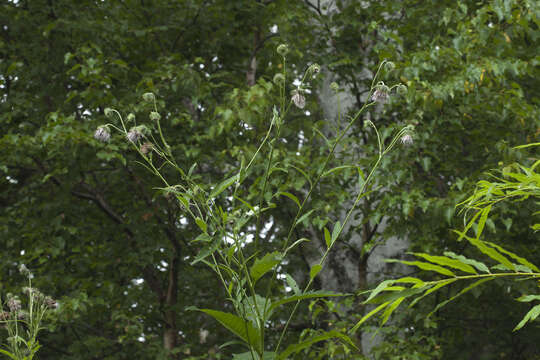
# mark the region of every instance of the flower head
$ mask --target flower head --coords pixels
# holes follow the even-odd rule
[[[111,136],[108,130],[107,126],[101,126],[95,131],[94,136],[94,138],[99,141],[103,142],[107,142],[109,141]]]
[[[58,303],[52,298],[48,296],[46,298],[45,296],[44,304],[50,309],[56,309],[58,307]]]
[[[393,62],[389,61],[384,64],[385,68],[386,71],[389,72],[395,69],[395,64]]]
[[[13,296],[10,294],[8,294],[8,298],[7,305],[10,311],[11,312],[15,313],[22,309],[22,305],[21,307],[21,302],[17,296]]]
[[[303,109],[305,106],[305,97],[304,97],[299,89],[295,90],[293,92],[292,100],[295,105],[296,106],[301,109]]]
[[[129,114],[128,115],[126,120],[129,122],[130,121],[134,121],[135,119],[135,115],[133,113],[131,113]]]
[[[141,139],[143,135],[137,128],[138,127],[133,127],[135,128],[130,129],[126,136],[129,141],[134,143]]]
[[[321,68],[319,64],[315,63],[311,65],[310,66],[308,70],[313,74],[318,74],[320,72]]]
[[[142,95],[143,100],[149,102],[150,102],[154,101],[155,97],[155,95],[151,92],[147,92]]]
[[[280,44],[279,46],[278,44],[277,50],[278,54],[279,54],[284,57],[286,56],[286,55],[289,51],[288,45],[284,44]]]
[[[281,73],[276,73],[273,78],[273,81],[276,85],[280,85],[284,83],[285,81],[285,76]]]
[[[152,121],[159,121],[161,117],[159,113],[154,111],[152,111],[149,116]]]
[[[147,154],[153,150],[153,146],[152,144],[147,142],[148,143],[145,143],[140,146],[140,150],[142,154],[146,155]]]
[[[108,107],[104,109],[104,113],[106,117],[112,117],[114,113],[114,110],[111,108]]]
[[[372,95],[371,100],[375,102],[379,102],[383,103],[387,101],[388,97],[389,89],[385,84],[381,82],[376,86],[376,90],[374,91]]]
[[[413,139],[411,135],[412,134],[407,133],[403,135],[400,140],[402,144],[407,145],[411,145],[413,143]]]

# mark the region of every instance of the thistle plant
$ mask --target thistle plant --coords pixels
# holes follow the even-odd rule
[[[33,273],[22,263],[19,268],[20,273],[26,277],[29,285],[21,290],[27,298],[27,307],[23,309],[23,304],[19,296],[8,293],[6,299],[4,306],[0,309],[0,324],[3,324],[7,332],[8,336],[6,340],[5,348],[0,348],[0,353],[14,360],[32,360],[40,347],[37,338],[39,331],[43,329],[42,322],[50,312],[57,308],[57,302],[49,296],[48,297],[32,286]]]
[[[248,351],[235,355],[234,359],[284,359],[318,342],[336,338],[356,350],[356,345],[346,334],[333,330],[323,332],[282,349],[283,340],[301,302],[305,300],[344,295],[326,291],[313,291],[312,286],[316,277],[324,268],[326,260],[361,201],[369,192],[378,167],[385,156],[400,143],[411,144],[414,130],[412,125],[403,126],[387,143],[382,137],[376,125],[368,119],[363,123],[375,131],[378,153],[367,175],[357,165],[359,185],[342,223],[336,220],[332,229],[324,228],[321,237],[325,239],[326,249],[318,262],[311,267],[305,286],[301,289],[291,275],[279,273],[290,252],[308,239],[295,237],[295,229],[316,210],[308,208],[310,200],[323,178],[342,168],[329,168],[338,146],[370,107],[389,98],[392,92],[406,93],[406,85],[398,84],[389,87],[379,80],[384,73],[392,70],[395,64],[383,61],[378,67],[374,74],[365,104],[347,119],[346,125],[337,129],[334,137],[329,139],[320,133],[328,146],[328,152],[314,176],[309,176],[307,171],[295,168],[309,180],[302,199],[290,192],[276,191],[269,198],[288,197],[298,206],[282,243],[273,251],[260,254],[260,235],[262,227],[262,215],[276,206],[263,195],[269,190],[272,176],[279,163],[275,151],[288,115],[296,107],[301,109],[306,106],[308,81],[322,70],[316,63],[308,67],[299,83],[292,90],[288,89],[287,57],[288,47],[283,44],[278,46],[277,51],[282,60],[281,71],[272,78],[279,92],[279,103],[273,107],[265,136],[249,161],[241,161],[239,169],[231,176],[216,184],[200,184],[192,174],[195,164],[187,171],[178,166],[161,129],[162,118],[157,107],[156,96],[151,93],[144,93],[143,100],[152,106],[150,114],[152,124],[143,129],[135,125],[128,132],[128,121],[116,110],[107,111],[106,115],[114,114],[117,124],[110,123],[103,126],[118,131],[126,137],[144,160],[141,164],[164,183],[159,190],[175,196],[185,213],[200,228],[201,234],[191,241],[201,243],[202,249],[190,264],[204,263],[213,270],[221,283],[235,313],[230,313],[215,309],[188,309],[208,314],[239,338]],[[253,175],[256,162],[265,164],[257,201],[250,204],[242,193],[242,184]],[[281,326],[275,343],[267,342],[270,320],[275,311],[282,306],[290,303],[294,304],[285,323]],[[163,174],[162,168],[168,165],[180,174],[181,183],[172,184]],[[293,291],[293,295],[275,295],[272,290],[283,285],[282,277]],[[248,233],[254,238],[253,246],[248,247]],[[341,112],[338,116],[341,125]],[[133,132],[138,129],[137,137]],[[261,281],[264,276],[268,281]],[[161,159],[158,166],[157,158]]]

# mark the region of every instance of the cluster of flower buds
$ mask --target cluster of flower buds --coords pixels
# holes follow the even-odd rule
[[[377,102],[384,103],[388,100],[389,96],[390,89],[381,81],[376,85],[375,90],[372,95],[371,98],[372,101]]]
[[[21,302],[17,295],[15,296],[9,293],[7,295],[7,305],[11,313],[16,313],[21,310],[22,306],[21,307]]]
[[[19,272],[24,276],[30,279],[32,279],[34,277],[32,273],[30,271],[26,266],[25,264],[21,264],[19,267]]]

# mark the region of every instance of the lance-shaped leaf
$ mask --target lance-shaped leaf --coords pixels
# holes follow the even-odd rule
[[[215,310],[205,309],[189,308],[189,310],[195,310],[203,312],[211,316],[226,328],[245,342],[254,348],[257,352],[261,352],[261,338],[259,330],[254,327],[250,322],[246,321],[235,315]]]
[[[395,259],[387,259],[386,262],[397,262],[402,263],[406,265],[415,266],[423,270],[434,271],[447,276],[455,276],[455,274],[451,271],[441,266],[436,265],[429,263],[417,261],[406,261]]]
[[[256,259],[250,269],[250,274],[252,278],[254,283],[275,266],[280,263],[281,259],[281,254],[278,252],[273,252],[265,255],[260,259]]]
[[[488,273],[490,272],[488,266],[483,263],[476,260],[467,258],[462,255],[458,255],[452,252],[444,252],[444,255],[460,261],[463,263],[468,264],[474,267],[478,270],[482,272]]]
[[[505,257],[496,250],[486,244],[481,240],[470,237],[461,232],[453,230],[462,237],[466,238],[469,242],[477,248],[483,253],[491,258],[507,267],[509,269],[513,270],[514,268],[513,264]]]
[[[238,174],[235,175],[225,180],[215,187],[211,193],[208,199],[212,199],[216,197],[230,186],[236,182],[238,178]]]
[[[295,202],[300,209],[301,205],[297,197],[294,195],[288,192],[279,192],[275,194],[277,195],[275,196],[279,196],[281,195],[285,196],[289,198]]]
[[[346,296],[349,294],[345,294],[325,291],[313,291],[309,292],[299,295],[295,295],[288,297],[286,297],[272,303],[267,311],[272,311],[276,308],[282,305],[290,302],[302,300],[307,299],[314,298],[337,297]]]
[[[459,260],[450,258],[443,256],[435,256],[423,253],[410,253],[416,257],[420,257],[430,262],[444,266],[451,267],[462,271],[468,273],[473,274],[477,274],[476,270],[470,265]]]
[[[483,242],[485,243],[492,247],[496,249],[500,252],[505,254],[509,256],[520,263],[528,268],[537,272],[540,272],[540,269],[536,266],[525,259],[507,250],[496,244],[489,242]]]
[[[369,312],[369,313],[363,316],[362,319],[357,322],[349,331],[349,333],[353,333],[366,321],[374,315],[379,312],[392,302],[388,301],[381,304],[377,307]]]
[[[477,281],[463,289],[458,293],[449,299],[446,300],[438,304],[433,311],[430,312],[427,317],[429,317],[434,313],[450,302],[454,300],[458,297],[464,294],[470,290],[483,283],[494,279],[494,277],[489,277]]]
[[[456,281],[457,279],[453,278],[455,279],[449,279],[436,284],[435,286],[428,288],[425,292],[425,293],[413,300],[409,306],[409,308],[410,308],[423,298],[443,287]]]
[[[522,328],[527,322],[534,321],[540,314],[540,304],[534,306],[524,317],[520,322],[512,331],[516,331]]]
[[[354,349],[358,351],[358,349],[356,346],[348,336],[337,331],[330,331],[323,334],[312,337],[291,345],[283,352],[279,355],[278,360],[286,360],[291,355],[312,346],[313,344],[330,339],[335,338],[339,339]]]

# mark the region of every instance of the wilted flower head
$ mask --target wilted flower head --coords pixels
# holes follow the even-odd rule
[[[9,313],[4,311],[0,311],[0,321],[4,321],[9,319]]]
[[[154,111],[152,111],[149,116],[152,121],[159,121],[161,117],[159,113]]]
[[[413,139],[411,135],[412,134],[407,133],[403,135],[400,140],[402,144],[407,145],[411,145],[413,143]]]
[[[53,299],[51,297],[47,296],[44,301],[44,304],[50,309],[56,309],[58,307],[58,303]]]
[[[388,98],[389,89],[384,83],[380,82],[376,87],[376,89],[373,93],[371,99],[372,101],[384,103]]]
[[[94,138],[99,141],[103,142],[107,142],[109,141],[111,136],[108,130],[107,126],[101,126],[95,131],[94,136]]]
[[[134,143],[141,139],[143,135],[135,126],[134,128],[130,129],[126,136],[129,141]]]
[[[149,152],[153,150],[153,145],[150,143],[145,143],[141,145],[140,148],[141,153],[145,155],[149,153]]]
[[[285,44],[280,44],[279,46],[278,44],[277,50],[278,54],[280,54],[282,56],[286,56],[286,55],[289,51],[289,49],[287,45]]]
[[[285,81],[285,76],[281,73],[276,73],[273,78],[273,81],[276,85],[280,85],[284,83]]]
[[[155,95],[151,92],[147,92],[142,95],[143,100],[149,102],[150,102],[154,101],[155,97]]]
[[[21,302],[17,296],[14,296],[10,294],[8,294],[8,298],[7,305],[11,313],[12,312],[18,312],[20,309],[21,311]]]
[[[303,109],[305,106],[305,98],[302,94],[300,90],[301,89],[298,89],[293,91],[292,101],[298,108]]]

